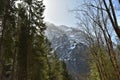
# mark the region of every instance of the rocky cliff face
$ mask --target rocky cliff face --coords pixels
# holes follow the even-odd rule
[[[78,80],[79,77],[81,80],[85,79],[83,80],[86,80],[86,77],[89,73],[89,67],[88,60],[89,56],[87,50],[87,46],[82,43],[81,44],[81,39],[82,37],[80,35],[80,30],[79,30],[75,28],[71,28],[63,25],[61,26],[56,26],[53,24],[48,23],[46,24],[47,26],[46,35],[52,44],[53,49],[56,50],[58,56],[60,60],[64,60],[66,64],[69,71],[75,79],[76,80]]]

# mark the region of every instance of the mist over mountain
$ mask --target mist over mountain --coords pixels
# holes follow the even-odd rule
[[[64,60],[66,64],[68,69],[71,74],[75,79],[75,80],[82,79],[86,79],[89,73],[89,68],[90,70],[88,61],[89,55],[88,56],[87,46],[83,43],[81,42],[82,36],[81,38],[80,30],[76,28],[68,27],[64,25],[57,26],[53,24],[49,23],[46,23],[47,28],[45,33],[46,33],[47,38],[50,40],[52,48],[56,51],[58,56],[60,60]]]

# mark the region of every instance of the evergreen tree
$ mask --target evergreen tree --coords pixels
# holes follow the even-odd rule
[[[18,3],[14,2],[19,0],[0,0],[0,15],[1,16],[0,18],[2,22],[2,26],[0,26],[1,31],[0,34],[0,76],[0,80],[68,80],[66,79],[71,80],[68,77],[67,71],[64,63],[64,66],[63,63],[59,61],[58,57],[57,57],[56,53],[50,54],[51,50],[49,43],[49,42],[45,36],[44,35],[44,31],[46,28],[46,27],[43,20],[43,14],[45,7],[42,0],[22,0]],[[51,55],[51,58],[47,56]]]
[[[50,80],[63,80],[62,71],[62,67],[60,62],[57,57],[57,55],[55,53],[51,53],[51,59],[49,59],[50,61],[49,60],[50,68],[50,72],[49,77],[50,75]]]
[[[19,9],[19,14],[18,12],[20,19],[20,31],[19,40],[18,57],[18,67],[17,71],[18,80],[26,80],[30,78],[30,79],[35,80],[37,78],[40,80],[40,79],[44,79],[47,80],[46,74],[45,73],[45,69],[47,69],[46,66],[47,66],[45,60],[46,62],[46,56],[47,56],[45,52],[45,48],[46,49],[43,45],[45,45],[44,41],[45,39],[43,34],[45,27],[44,22],[43,24],[43,19],[42,14],[43,16],[44,7],[42,3],[42,1],[34,0],[30,1],[26,1],[24,2],[23,0],[23,4],[20,4]],[[39,76],[39,79],[38,77],[35,76]],[[34,71],[31,71],[32,70]]]
[[[13,31],[15,26],[14,13],[12,8],[13,6],[13,1],[7,0],[1,0],[0,3],[0,18],[2,25],[1,23],[0,30],[0,35],[1,33],[0,38],[0,63],[1,67],[0,68],[1,68],[0,73],[1,80],[3,80],[10,75],[12,62],[14,61],[12,61],[14,50],[14,41],[13,39],[14,31]]]
[[[72,78],[68,71],[66,67],[66,63],[65,65],[64,61],[60,61],[57,56],[56,52],[53,50],[50,52],[48,59],[49,61],[49,76],[50,80],[72,80]]]
[[[63,70],[62,69],[63,80],[73,80],[71,75],[68,70],[64,61],[61,61],[62,66]]]
[[[26,12],[23,6],[24,5],[19,5],[19,14],[18,14],[20,21],[20,26],[19,39],[18,50],[17,59],[18,63],[17,66],[18,64],[17,71],[18,80],[27,80],[27,55],[29,54],[28,51],[28,43],[29,45],[28,41],[29,33],[27,22],[27,17]]]

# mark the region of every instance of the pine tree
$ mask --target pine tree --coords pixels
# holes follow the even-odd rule
[[[42,0],[21,0],[21,2],[17,4],[16,3],[17,0],[8,0],[10,1],[5,0],[1,0],[0,3],[0,16],[2,15],[1,19],[2,21],[2,25],[0,29],[1,29],[0,36],[0,61],[2,62],[0,65],[0,80],[57,80],[65,80],[69,79],[70,80],[68,77],[67,71],[64,63],[64,66],[63,63],[59,61],[58,57],[57,57],[56,53],[52,54],[50,54],[51,50],[51,47],[49,42],[45,36],[44,35],[44,31],[46,28],[46,27],[43,20],[44,19],[43,14],[45,7]],[[51,58],[48,57],[49,53],[51,56]],[[52,59],[52,63],[51,61]]]
[[[29,54],[28,51],[28,46],[29,42],[28,44],[28,38],[29,32],[27,24],[27,17],[25,9],[21,6],[23,5],[20,5],[19,8],[19,16],[18,14],[21,23],[20,24],[19,40],[18,52],[17,57],[18,65],[17,70],[18,74],[17,72],[18,76],[17,74],[18,77],[18,80],[27,80],[27,55]]]
[[[52,80],[72,80],[72,78],[68,71],[65,63],[63,62],[65,61],[60,61],[58,57],[57,56],[56,52],[54,50],[50,50],[52,51],[49,53],[48,61],[49,59],[49,79]]]
[[[50,80],[63,80],[62,71],[62,67],[60,62],[58,58],[57,57],[56,53],[55,52],[51,53],[51,57],[50,55],[51,59],[49,59],[50,68],[50,72],[49,77],[50,75]]]
[[[73,80],[71,75],[68,70],[65,62],[63,61],[61,61],[62,66],[63,70],[62,69],[63,80]]]
[[[23,2],[23,4],[19,6],[19,15],[18,15],[20,18],[20,29],[19,40],[18,57],[17,62],[18,60],[18,67],[17,71],[18,80],[25,80],[30,79],[35,80],[37,78],[40,80],[41,79],[43,79],[47,80],[46,73],[45,74],[45,69],[47,69],[46,66],[47,66],[45,60],[46,62],[46,56],[47,56],[45,52],[45,48],[46,49],[44,45],[45,45],[44,41],[45,39],[43,34],[45,27],[44,22],[43,24],[43,19],[42,14],[43,16],[44,7],[42,3],[42,1],[34,0],[30,1],[27,1]],[[39,79],[38,77],[35,76],[39,76]]]
[[[0,62],[2,63],[0,63],[2,70],[0,70],[1,75],[0,73],[1,80],[3,80],[7,77],[9,77],[11,70],[11,68],[13,55],[14,48],[13,50],[14,44],[13,36],[14,32],[13,30],[15,25],[14,18],[14,12],[11,10],[13,10],[12,7],[12,3],[13,5],[12,1],[8,0],[1,0],[0,3],[1,3],[0,8],[0,15],[1,23],[2,23],[0,27],[1,31],[0,29],[0,35],[1,33],[0,38]]]

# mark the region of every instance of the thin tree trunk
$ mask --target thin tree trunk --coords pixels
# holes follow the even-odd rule
[[[17,77],[18,75],[18,80],[27,80],[27,59],[28,51],[27,53],[28,49],[27,40],[26,32],[26,28],[23,26],[21,26],[21,31],[19,37],[19,44],[18,53],[17,57],[18,57],[17,59],[18,63],[18,74]]]
[[[3,58],[2,60],[4,51],[3,49],[4,43],[3,45],[4,39],[5,29],[6,27],[7,15],[6,16],[8,8],[7,7],[9,1],[5,0],[4,15],[3,13],[2,24],[1,29],[2,29],[0,41],[0,70],[1,68],[0,73],[0,80],[3,80],[3,74],[4,70],[3,72],[4,65]]]
[[[103,60],[101,56],[98,57],[97,51],[96,53],[96,48],[94,46],[95,49],[92,49],[92,52],[91,52],[94,58],[98,60],[95,60],[98,62],[95,62],[99,73],[100,77],[101,80],[108,80],[109,79],[108,75],[105,70],[104,58]]]
[[[112,43],[111,38],[107,30],[107,33],[109,37],[109,39],[107,36],[105,32],[106,31],[102,29],[102,31],[103,31],[106,42],[107,46],[110,59],[113,67],[116,73],[116,75],[118,79],[119,80],[120,80],[120,72],[119,67],[117,62],[116,53],[114,51]]]
[[[113,4],[111,0],[109,0],[111,9],[111,12],[110,11],[110,9],[109,9],[105,0],[103,0],[103,2],[105,6],[107,13],[111,22],[112,26],[114,29],[114,30],[116,33],[119,39],[120,39],[120,29],[118,25],[116,14],[114,10],[115,10],[113,6]],[[112,12],[112,15],[111,13]]]
[[[17,53],[18,49],[17,51],[18,48],[16,46],[13,58],[13,66],[11,74],[11,80],[16,80],[16,72],[17,64],[16,66],[17,62]]]

